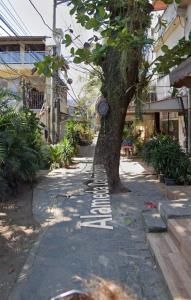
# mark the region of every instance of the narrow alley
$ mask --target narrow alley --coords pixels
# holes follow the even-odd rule
[[[163,196],[152,182],[145,179],[144,170],[140,164],[125,159],[121,160],[121,173],[124,184],[132,191],[128,193],[111,195],[112,222],[113,230],[97,228],[80,227],[80,216],[87,215],[92,199],[92,194],[86,192],[87,187],[86,183],[91,179],[92,163],[89,153],[93,154],[93,149],[86,148],[83,158],[79,158],[80,163],[74,165],[74,169],[58,169],[51,172],[41,180],[34,190],[33,209],[34,216],[41,225],[43,229],[27,260],[9,300],[35,300],[48,299],[71,289],[81,288],[81,283],[74,277],[88,278],[92,275],[97,275],[107,279],[111,279],[119,283],[128,289],[140,299],[149,300],[153,299],[164,300],[170,299],[162,276],[152,257],[146,241],[141,217],[141,213],[146,201],[151,200],[159,201]]]

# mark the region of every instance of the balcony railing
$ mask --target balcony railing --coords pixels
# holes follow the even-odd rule
[[[6,51],[8,52],[0,52],[0,64],[5,64],[3,63],[10,64],[33,64],[37,62],[42,61],[47,52],[43,51],[39,51],[23,52],[9,51],[11,52]]]
[[[153,31],[153,38],[155,34],[155,39],[159,39],[164,33],[167,29],[173,22],[176,19],[177,15],[177,8],[175,4],[174,3],[169,5],[168,6],[162,15],[162,16],[159,17],[159,20],[155,27]]]

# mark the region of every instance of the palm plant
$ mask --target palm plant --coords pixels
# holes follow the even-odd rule
[[[50,145],[49,148],[50,158],[50,162],[51,166],[50,167],[51,169],[60,168],[62,165],[62,148],[61,144],[58,144],[54,145]]]
[[[73,157],[75,153],[75,149],[67,138],[64,138],[64,139],[61,144],[61,148],[62,158],[64,165],[67,166],[71,164],[72,162],[72,155]]]
[[[25,182],[26,183],[32,183],[34,179],[35,174],[39,167],[39,152],[41,149],[41,127],[39,121],[34,113],[28,110],[22,110],[16,113],[11,107],[7,107],[7,104],[4,104],[4,108],[0,112],[0,186],[1,190],[7,188],[16,191],[18,184]],[[5,94],[0,93],[0,97]],[[3,108],[3,103],[1,100],[1,104]]]

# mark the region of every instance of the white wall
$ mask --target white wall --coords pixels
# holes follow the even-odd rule
[[[161,78],[158,78],[157,81],[156,89],[157,93],[157,99],[160,100],[170,97],[171,95],[172,88],[170,86],[170,80],[168,75]],[[168,46],[170,48],[172,48],[177,44],[178,40],[179,40],[184,37],[184,29],[180,24],[172,33],[169,38],[164,44]],[[159,49],[156,53],[156,57],[163,55],[163,53],[161,49]]]
[[[185,32],[185,37],[187,41],[189,39],[189,35],[191,31],[191,4],[189,5],[188,5],[186,13],[186,17]]]
[[[156,12],[156,15],[154,19],[153,17],[152,23],[153,31],[155,39],[158,40],[165,31],[166,29],[172,22],[175,19],[176,15],[176,4],[170,4],[162,13],[160,12]],[[164,26],[161,26],[161,23],[164,22]],[[157,23],[156,21],[157,19]]]

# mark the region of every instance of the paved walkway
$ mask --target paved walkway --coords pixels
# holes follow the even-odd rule
[[[77,275],[86,278],[93,274],[119,282],[126,287],[130,287],[139,299],[154,300],[166,300],[170,299],[160,272],[155,265],[145,240],[145,235],[140,214],[145,205],[145,201],[159,201],[163,196],[152,182],[145,180],[144,170],[140,164],[125,160],[121,161],[121,172],[124,183],[131,189],[131,193],[111,195],[112,219],[113,230],[84,227],[80,227],[80,216],[85,215],[89,212],[92,199],[92,193],[84,193],[87,186],[83,184],[91,178],[92,164],[90,160],[86,163],[84,159],[75,169],[64,169],[54,170],[41,180],[34,191],[34,215],[43,227],[42,233],[30,254],[17,283],[9,299],[14,300],[45,300],[57,295],[71,288],[79,288],[80,283],[73,278]],[[87,156],[93,153],[93,147],[87,152],[83,154]]]

